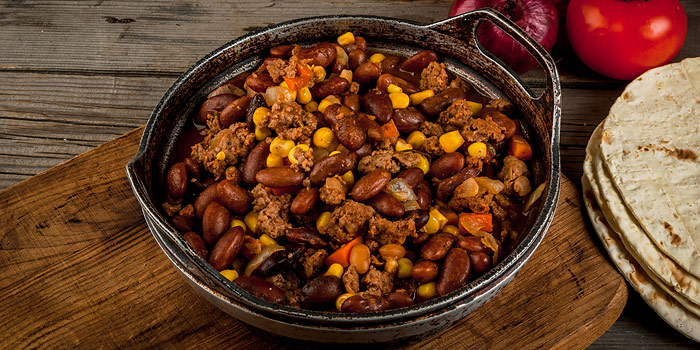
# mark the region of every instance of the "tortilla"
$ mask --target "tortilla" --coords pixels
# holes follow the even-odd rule
[[[651,281],[648,276],[635,260],[624,247],[618,236],[611,230],[598,207],[587,178],[583,176],[582,181],[584,194],[583,198],[585,206],[596,232],[615,265],[629,283],[642,297],[645,301],[667,324],[694,341],[700,341],[700,318],[683,307]]]
[[[700,58],[693,58],[650,70],[630,83],[612,107],[602,132],[601,153],[603,164],[626,207],[642,229],[663,253],[678,263],[683,269],[696,277],[700,277],[700,197],[700,115],[700,81]]]
[[[600,153],[601,131],[604,127],[604,122],[593,132],[586,149],[586,157],[584,161],[584,171],[608,224],[613,229],[632,256],[636,259],[647,274],[669,294],[685,307],[697,315],[700,315],[700,279],[690,274],[683,269],[674,261],[663,254],[644,231],[624,204],[619,194],[613,185],[608,172],[604,168]]]

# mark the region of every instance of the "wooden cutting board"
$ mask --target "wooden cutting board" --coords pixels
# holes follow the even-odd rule
[[[0,340],[1,349],[30,348],[217,348],[254,349],[289,348],[288,344],[261,335],[228,316],[197,295],[182,279],[151,237],[125,176],[125,165],[135,152],[143,129],[139,128],[117,139],[31,178],[0,193],[0,327],[4,335]],[[495,349],[584,348],[600,336],[619,316],[627,300],[626,283],[606,259],[582,217],[579,193],[568,179],[564,178],[557,213],[544,241],[513,282],[484,306],[444,333],[409,347],[415,349],[480,348]]]

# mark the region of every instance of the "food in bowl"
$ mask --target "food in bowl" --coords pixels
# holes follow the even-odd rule
[[[175,160],[167,173],[163,209],[188,244],[215,269],[246,291],[270,302],[305,308],[349,312],[372,312],[407,306],[453,292],[488,271],[515,247],[535,201],[542,193],[544,184],[532,190],[530,160],[534,154],[515,117],[517,112],[506,100],[485,98],[461,78],[449,74],[435,52],[426,50],[406,58],[368,50],[366,40],[349,32],[338,37],[336,43],[322,42],[306,47],[291,45],[274,47],[256,71],[240,75],[214,89],[201,106],[190,129],[180,138]]]

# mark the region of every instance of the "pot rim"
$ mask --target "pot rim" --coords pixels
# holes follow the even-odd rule
[[[434,31],[436,35],[444,35],[453,40],[460,40],[437,30],[441,25],[477,16],[513,23],[492,10],[478,10],[428,25],[420,25],[410,21],[374,16],[342,15],[304,18],[276,24],[244,35],[214,50],[189,68],[167,91],[154,109],[147,123],[136,155],[127,165],[127,174],[132,188],[145,216],[150,217],[160,230],[152,231],[153,236],[160,236],[165,233],[166,242],[172,243],[175,257],[192,264],[189,268],[198,270],[210,289],[227,298],[229,303],[240,303],[261,311],[299,320],[327,323],[349,324],[361,322],[379,322],[421,315],[452,305],[459,307],[482,294],[488,285],[498,281],[506,273],[519,271],[541,242],[553,217],[559,193],[559,147],[560,91],[558,77],[551,57],[542,49],[548,68],[554,67],[554,75],[550,77],[554,99],[550,118],[552,124],[549,148],[552,166],[546,170],[548,181],[546,188],[546,196],[539,199],[542,203],[536,219],[518,246],[494,267],[485,274],[453,292],[406,308],[394,309],[376,313],[358,314],[337,313],[295,308],[290,306],[274,304],[252,296],[225,278],[202,259],[181,239],[171,239],[180,236],[160,212],[152,201],[139,169],[139,164],[150,148],[151,137],[157,122],[164,112],[164,106],[176,98],[176,92],[183,83],[194,78],[203,66],[237,46],[253,41],[262,36],[273,36],[277,33],[310,24],[348,22],[368,22],[376,24],[388,24],[420,31]],[[500,64],[499,66],[512,76],[527,93],[532,94],[508,68]],[[273,46],[265,46],[262,50]],[[200,285],[204,282],[197,280]]]

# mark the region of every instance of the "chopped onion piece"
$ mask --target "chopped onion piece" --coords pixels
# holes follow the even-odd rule
[[[417,201],[415,200],[410,200],[403,202],[403,205],[406,212],[407,212],[420,209],[420,206],[419,206]]]
[[[268,87],[264,95],[265,100],[268,106],[271,106],[276,103],[290,103],[294,101],[293,96],[290,91],[286,88],[282,86],[271,86],[273,87]]]
[[[524,209],[525,212],[529,211],[534,204],[541,196],[543,192],[545,185],[545,183],[541,183],[534,191],[532,191],[528,199],[525,204]]]
[[[417,197],[411,188],[403,179],[399,178],[393,178],[387,186],[386,192],[401,202],[405,202],[411,200],[416,201]]]
[[[230,94],[238,96],[242,96],[246,95],[246,91],[245,91],[234,85],[230,83],[229,83],[222,85],[217,88],[208,95],[207,98],[211,98],[219,95]]]
[[[500,181],[481,176],[482,177],[476,177],[475,180],[478,184],[480,188],[483,188],[489,191],[489,193],[494,194],[500,193],[504,189],[504,184]]]
[[[245,268],[244,273],[246,276],[250,276],[269,256],[276,252],[285,249],[281,245],[274,244],[263,246],[261,252],[254,256],[249,262]]]

